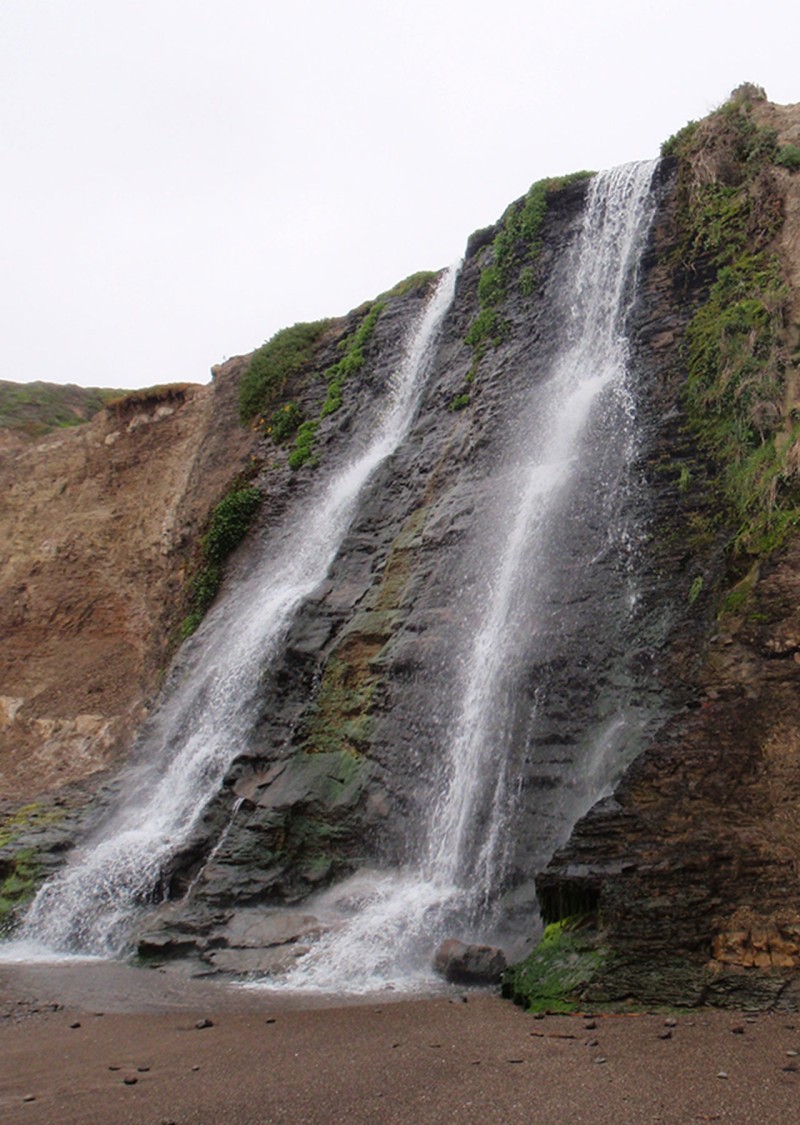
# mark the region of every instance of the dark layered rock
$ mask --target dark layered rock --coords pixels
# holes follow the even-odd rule
[[[751,556],[731,550],[713,582],[696,550],[703,540],[730,539],[733,528],[727,528],[723,493],[711,491],[688,516],[684,550],[701,592],[696,629],[677,632],[671,648],[677,676],[684,660],[689,671],[685,709],[672,716],[643,754],[630,766],[613,792],[590,810],[536,881],[545,921],[580,915],[599,924],[593,940],[603,949],[602,964],[580,994],[584,1002],[634,1000],[647,1003],[710,1004],[795,1009],[800,1003],[800,905],[797,884],[800,775],[797,762],[797,732],[800,719],[800,657],[797,608],[800,591],[800,540],[789,534],[779,550],[753,549]],[[674,235],[667,224],[655,249],[663,264],[650,275],[644,300],[666,316],[678,313],[682,294],[688,295],[690,311],[705,299],[715,271],[708,257],[681,273]],[[775,254],[788,281],[796,284],[797,183],[767,167],[751,188],[752,213],[769,210],[773,231],[768,253]],[[744,173],[725,130],[736,117],[723,114],[717,134],[706,122],[706,148],[696,168],[683,171],[701,182],[739,183]],[[696,472],[698,459],[678,396],[675,415],[681,429],[670,438],[669,449],[687,465],[686,478]],[[798,121],[796,108],[763,105],[754,116],[758,123],[791,137]],[[685,355],[675,348],[683,335],[679,319],[667,347],[679,388],[685,376]],[[777,501],[791,500],[796,488],[792,458],[776,482]],[[792,413],[796,389],[790,363],[785,369],[785,412]],[[794,437],[791,416],[774,442],[788,449]],[[665,514],[667,521],[697,493],[690,487]],[[781,346],[791,351],[797,333],[787,322]],[[787,289],[784,299],[796,308],[796,289]],[[708,464],[705,477],[713,485],[714,469]]]
[[[547,917],[590,911],[602,918],[608,944],[616,956],[594,984],[594,994],[616,999],[629,995],[662,1002],[711,1002],[758,1006],[794,1006],[798,999],[797,970],[800,965],[800,906],[795,889],[800,850],[800,763],[797,734],[800,724],[800,664],[797,659],[797,603],[800,544],[795,542],[766,566],[742,617],[729,617],[711,645],[698,704],[670,722],[659,739],[630,767],[613,796],[592,808],[538,880],[540,898]]]
[[[513,462],[511,434],[561,346],[560,267],[579,224],[586,188],[585,180],[551,195],[543,232],[536,295],[526,298],[512,285],[502,309],[509,325],[504,338],[485,352],[472,384],[464,383],[475,358],[463,339],[478,312],[477,287],[496,229],[472,239],[439,344],[436,366],[411,433],[388,463],[378,470],[324,584],[299,608],[288,630],[284,653],[264,674],[263,709],[247,752],[236,761],[189,848],[177,858],[170,878],[175,896],[192,883],[192,910],[209,915],[238,906],[300,901],[320,886],[367,863],[402,863],[424,831],[430,798],[459,702],[450,689],[460,673],[457,661],[482,609],[471,595],[484,556],[487,515],[495,509],[497,481]],[[707,503],[707,470],[681,424],[676,346],[691,310],[691,298],[677,304],[655,247],[645,257],[646,294],[635,310],[632,384],[641,425],[636,457],[619,489],[620,523],[637,529],[637,610],[628,612],[629,579],[615,550],[596,551],[597,531],[609,519],[607,489],[578,469],[575,511],[556,529],[548,564],[547,613],[555,624],[527,646],[506,699],[513,729],[509,770],[519,794],[508,831],[506,869],[495,890],[513,929],[529,930],[535,908],[533,878],[593,799],[595,782],[579,765],[622,708],[635,716],[611,775],[639,752],[662,720],[689,699],[722,563],[722,541],[713,535],[695,543],[686,531]],[[349,390],[343,415],[320,432],[322,456],[334,461],[347,455],[339,437],[376,407],[374,395],[396,364],[404,335],[425,296],[420,291],[388,306],[368,347],[366,376]],[[668,227],[672,168],[666,163],[655,186],[663,206],[655,240]],[[313,470],[303,469],[291,481],[298,513]],[[705,581],[703,596],[690,605],[687,595],[699,567]],[[693,490],[679,492],[681,465],[691,458]],[[447,408],[466,385],[472,401],[463,411]],[[594,554],[591,567],[573,563]]]

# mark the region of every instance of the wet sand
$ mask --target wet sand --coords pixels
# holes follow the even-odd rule
[[[668,1017],[663,1014],[532,1017],[497,997],[478,992],[415,1000],[375,997],[355,1005],[328,997],[328,1007],[309,1007],[309,1000],[239,989],[121,966],[57,968],[0,965],[0,1120],[41,1125],[355,1125],[380,1122],[388,1125],[589,1122],[600,1125],[706,1122],[790,1123],[800,1116],[800,1016],[697,1011]]]

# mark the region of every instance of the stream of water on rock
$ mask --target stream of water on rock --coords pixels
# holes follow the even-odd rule
[[[513,735],[506,679],[512,676],[519,625],[535,630],[536,614],[546,612],[547,542],[556,521],[570,519],[570,484],[580,461],[591,460],[589,429],[600,435],[614,433],[618,459],[629,462],[635,449],[635,422],[628,376],[626,323],[635,295],[635,281],[654,206],[650,191],[655,162],[644,162],[597,174],[589,187],[583,222],[564,269],[559,302],[568,313],[563,342],[546,382],[533,390],[533,432],[527,434],[514,472],[506,474],[501,536],[488,553],[484,615],[468,646],[456,720],[442,754],[443,766],[431,800],[427,831],[419,846],[417,862],[401,872],[362,871],[307,904],[308,909],[333,926],[281,983],[287,989],[367,991],[382,987],[409,989],[431,982],[431,954],[441,939],[453,935],[478,941],[492,932],[491,897],[500,879],[514,798],[510,767]],[[585,775],[560,819],[571,826],[625,766],[626,718],[623,713],[595,731],[588,756],[578,765]]]
[[[404,357],[389,388],[385,406],[367,441],[359,443],[346,466],[332,475],[309,500],[307,518],[299,527],[287,529],[276,553],[268,550],[251,574],[228,588],[186,649],[138,748],[135,765],[125,779],[125,792],[131,794],[77,857],[40,889],[15,937],[17,950],[39,945],[52,950],[110,956],[122,950],[138,909],[157,889],[166,861],[185,844],[212,796],[217,792],[229,765],[245,745],[251,730],[262,670],[278,650],[293,612],[324,579],[357,510],[360,495],[378,466],[399,447],[413,419],[423,386],[429,374],[440,327],[453,296],[457,269],[446,270],[410,335]]]

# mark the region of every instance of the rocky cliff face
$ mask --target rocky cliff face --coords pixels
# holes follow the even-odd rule
[[[264,907],[300,902],[320,886],[367,864],[399,865],[413,855],[425,823],[457,702],[451,690],[460,673],[457,657],[482,610],[470,590],[498,507],[498,484],[512,469],[516,420],[549,374],[563,328],[556,314],[560,267],[581,219],[587,181],[554,186],[548,196],[535,296],[513,284],[526,267],[522,253],[511,271],[501,312],[508,326],[478,361],[465,339],[480,313],[480,281],[504,223],[472,238],[439,345],[435,371],[409,438],[378,474],[325,582],[293,618],[284,654],[264,678],[264,708],[246,753],[238,758],[190,844],[175,860],[170,876],[173,898],[189,897],[146,925],[141,947],[146,952],[193,948],[216,966],[268,967],[282,961],[264,929],[266,950],[234,954],[229,929],[243,913],[251,922]],[[713,534],[692,552],[686,550],[686,525],[702,507],[703,465],[696,465],[697,495],[679,497],[680,458],[697,454],[681,427],[674,350],[692,310],[662,300],[669,280],[652,251],[644,264],[651,290],[636,312],[633,385],[640,425],[637,454],[614,495],[619,509],[610,515],[607,481],[579,476],[571,513],[553,534],[548,564],[551,584],[546,613],[552,623],[514,664],[513,777],[519,795],[509,823],[505,862],[495,890],[507,927],[528,934],[535,914],[533,878],[602,782],[585,767],[594,742],[625,716],[627,733],[606,764],[612,777],[645,746],[649,734],[690,695],[709,618],[710,595],[722,577],[722,540]],[[370,376],[354,392],[348,408],[356,418],[389,371],[397,323],[379,320],[366,358]],[[627,612],[628,574],[617,547],[607,540],[612,514],[617,528],[636,528],[637,611]],[[653,189],[661,196],[667,225],[674,173],[668,164]],[[704,569],[708,592],[700,606],[688,598],[697,565]],[[410,296],[399,324],[406,323],[415,306]],[[468,404],[451,409],[466,387]],[[572,560],[592,557],[591,565],[578,569]]]
[[[800,138],[800,111],[746,98],[684,137],[656,175],[657,212],[631,318],[631,394],[637,420],[637,446],[621,478],[579,466],[567,512],[549,540],[545,625],[520,618],[511,677],[498,704],[508,715],[515,795],[494,894],[507,926],[520,935],[535,930],[536,891],[547,921],[581,914],[592,971],[569,987],[589,997],[795,1003],[794,969],[800,962],[800,903],[796,902],[800,642],[795,430],[800,178],[783,159]],[[549,374],[565,328],[558,301],[566,256],[581,219],[588,183],[582,176],[533,190],[494,226],[471,237],[434,366],[409,438],[376,474],[326,579],[293,616],[280,656],[265,669],[253,733],[191,838],[163,876],[172,901],[142,922],[141,952],[188,951],[219,969],[264,969],[281,965],[318,926],[314,917],[269,915],[366,864],[403,864],[421,836],[455,713],[465,645],[481,616],[481,566],[503,529],[502,494],[526,435],[520,421]],[[421,279],[386,296],[337,410],[326,411],[326,378],[366,320],[363,308],[321,329],[312,355],[277,392],[263,424],[247,431],[236,422],[235,394],[246,360],[231,361],[208,387],[107,412],[86,428],[13,447],[3,465],[11,492],[4,583],[4,795],[21,799],[106,767],[140,721],[158,680],[191,552],[211,508],[235,475],[251,465],[265,501],[255,532],[242,548],[229,579],[307,513],[316,480],[346,462],[351,444],[363,441],[431,284]],[[290,469],[290,446],[274,441],[269,418],[291,411],[314,420],[314,459]],[[604,773],[590,773],[591,750],[619,725],[625,730]],[[537,989],[530,977],[509,989],[528,1000]],[[609,532],[630,537],[626,564]],[[731,432],[747,456],[729,457]],[[593,436],[613,447],[614,433]]]
[[[798,897],[798,784],[797,729],[800,688],[797,641],[798,541],[796,535],[797,482],[792,447],[797,396],[797,222],[800,186],[796,173],[770,165],[759,170],[760,183],[741,168],[728,123],[719,118],[701,126],[709,131],[698,148],[685,156],[684,176],[698,193],[704,184],[730,201],[744,185],[754,198],[753,215],[764,200],[776,202],[776,216],[736,251],[768,255],[785,278],[780,312],[780,402],[756,449],[784,451],[773,481],[776,522],[782,505],[791,515],[779,549],[751,535],[751,520],[764,514],[763,501],[746,512],[725,499],[725,485],[717,475],[716,522],[738,536],[739,547],[728,547],[727,595],[713,598],[704,657],[685,711],[671,718],[657,739],[627,771],[616,790],[579,822],[568,844],[557,853],[537,882],[544,912],[551,922],[576,914],[595,918],[600,930],[582,932],[581,941],[607,959],[586,974],[588,998],[797,1007],[800,957],[800,901]],[[775,129],[779,153],[800,139],[800,106],[776,107],[757,99],[746,106],[746,116],[765,138]],[[694,308],[706,308],[718,271],[707,258],[696,263],[688,292]],[[657,256],[672,263],[672,283],[687,284],[673,253],[681,224],[663,229]],[[686,376],[686,351],[670,359],[679,389]],[[761,388],[774,377],[764,351],[755,370]],[[675,306],[675,291],[652,292],[647,299]],[[758,299],[743,288],[739,298]]]

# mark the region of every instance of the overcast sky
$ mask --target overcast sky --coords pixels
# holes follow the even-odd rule
[[[343,313],[418,269],[442,267],[459,256],[470,232],[497,219],[507,205],[541,177],[655,156],[663,138],[714,108],[743,80],[762,84],[773,102],[800,102],[797,0],[560,0],[396,0],[3,0],[0,4],[0,135],[2,142],[1,378],[132,388],[168,381],[207,381],[211,364],[256,347],[285,324]]]

